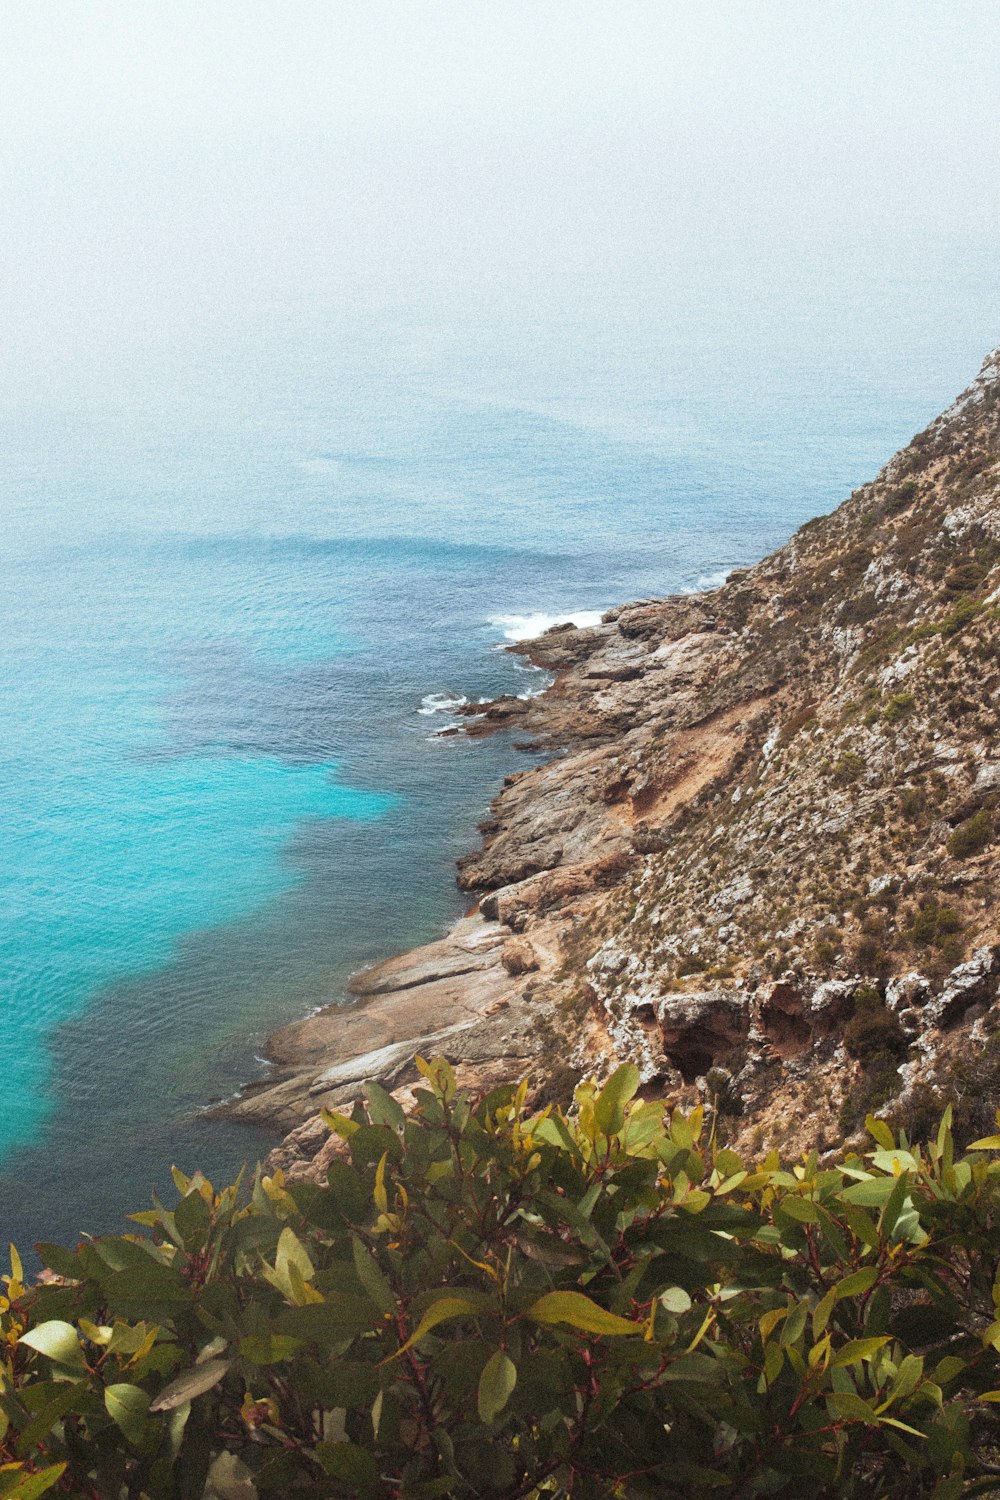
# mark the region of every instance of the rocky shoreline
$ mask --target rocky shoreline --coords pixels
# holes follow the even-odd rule
[[[381,962],[351,979],[344,998],[274,1032],[265,1043],[270,1074],[223,1107],[227,1116],[275,1127],[287,1134],[269,1160],[296,1175],[307,1164],[314,1171],[313,1153],[328,1135],[317,1112],[324,1107],[344,1108],[357,1097],[365,1080],[376,1079],[392,1089],[415,1080],[414,1055],[443,1052],[457,1066],[465,1085],[487,1087],[513,1075],[537,1070],[543,1049],[534,997],[558,972],[564,959],[556,936],[534,929],[531,939],[517,935],[518,920],[500,906],[502,888],[526,882],[521,899],[532,900],[531,878],[562,865],[562,857],[548,844],[547,819],[531,815],[538,793],[533,781],[546,767],[509,775],[482,828],[483,849],[460,862],[459,886],[480,896],[443,937]],[[530,747],[566,750],[576,742],[561,669],[571,660],[568,635],[578,650],[607,629],[585,632],[558,626],[537,642],[520,642],[508,648],[557,673],[551,688],[532,699],[505,698],[466,710],[470,718],[460,732],[474,739],[520,721],[531,738]],[[611,852],[599,849],[606,819],[602,819],[576,851],[581,857],[565,871],[565,892],[575,885],[597,890],[604,878],[620,869],[625,846]],[[502,832],[504,845],[481,871],[479,865]],[[593,870],[587,852],[607,868]]]
[[[472,1090],[527,1073],[543,1098],[565,1099],[580,1071],[604,1072],[621,1057],[637,1061],[647,1089],[712,1102],[732,1139],[833,1150],[862,1123],[867,1107],[914,1111],[957,1089],[960,1068],[975,1063],[983,1109],[993,1088],[992,1038],[1000,1033],[996,844],[1000,781],[1000,355],[992,355],[969,391],[833,514],[808,524],[777,552],[709,593],[640,601],[608,612],[597,626],[561,626],[512,648],[555,675],[545,694],[466,708],[468,737],[508,729],[547,760],[507,777],[482,830],[482,846],[459,862],[459,882],[474,904],[445,937],[378,965],[351,982],[352,1005],[335,1005],[277,1032],[268,1044],[274,1072],[227,1111],[286,1132],[269,1163],[295,1175],[323,1176],[331,1148],[319,1110],[348,1105],[372,1077],[404,1099],[415,1079],[414,1054],[445,1053]]]

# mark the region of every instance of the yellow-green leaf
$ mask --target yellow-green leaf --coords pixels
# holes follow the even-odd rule
[[[827,1394],[827,1404],[833,1415],[844,1418],[859,1419],[870,1424],[877,1420],[871,1406],[856,1394],[849,1392],[834,1392]]]
[[[815,1205],[808,1198],[791,1196],[782,1200],[780,1204],[780,1211],[797,1222],[804,1223],[814,1223],[819,1222],[820,1216]]]
[[[606,1136],[617,1135],[624,1125],[625,1107],[639,1089],[640,1075],[634,1064],[628,1063],[619,1066],[607,1081],[595,1101],[595,1119],[600,1130]]]
[[[833,1289],[837,1301],[845,1298],[861,1294],[871,1289],[878,1277],[878,1269],[872,1266],[862,1268],[850,1274],[837,1283]]]
[[[388,1197],[384,1182],[388,1152],[384,1152],[377,1165],[373,1195],[375,1204],[380,1213],[384,1215],[388,1212]]]
[[[516,1385],[517,1375],[516,1367],[505,1351],[497,1349],[488,1361],[481,1375],[478,1388],[478,1411],[481,1420],[488,1425],[492,1423],[506,1405]]]
[[[346,1141],[360,1129],[360,1125],[355,1121],[339,1112],[323,1108],[320,1112],[324,1122],[333,1134]]]
[[[690,1310],[692,1304],[690,1296],[682,1287],[670,1287],[660,1294],[660,1303],[667,1311],[676,1314],[682,1314]]]
[[[21,1336],[18,1341],[60,1364],[75,1367],[82,1367],[85,1361],[76,1329],[70,1324],[61,1320],[52,1320],[41,1324]]]
[[[584,1332],[610,1336],[642,1335],[643,1326],[609,1312],[581,1293],[570,1291],[547,1293],[529,1307],[526,1314],[535,1321],[546,1324],[565,1323]]]
[[[23,1471],[10,1487],[6,1486],[3,1491],[4,1500],[37,1500],[59,1481],[68,1466],[64,1461],[35,1472]],[[8,1466],[4,1464],[4,1476],[8,1479],[24,1468],[21,1464]]]
[[[891,1150],[895,1144],[892,1132],[886,1123],[869,1114],[865,1118],[865,1128],[882,1149]]]
[[[127,1383],[116,1383],[106,1387],[104,1393],[105,1407],[112,1419],[130,1442],[138,1446],[146,1433],[148,1421],[147,1413],[150,1401],[149,1395],[137,1386]]]
[[[888,1336],[850,1340],[835,1352],[831,1364],[836,1367],[856,1364],[870,1358],[881,1348],[890,1341]]]
[[[420,1320],[416,1329],[391,1358],[396,1358],[421,1339],[441,1322],[458,1317],[473,1316],[482,1310],[481,1305],[469,1298],[458,1295],[440,1297],[429,1307]]]

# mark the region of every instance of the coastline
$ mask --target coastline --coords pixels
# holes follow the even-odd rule
[[[465,723],[439,731],[477,738],[504,730],[517,731],[517,748],[546,756],[540,764],[507,775],[480,830],[480,846],[458,860],[457,884],[470,894],[470,908],[442,937],[385,959],[351,979],[346,996],[272,1032],[264,1046],[270,1072],[216,1111],[231,1118],[276,1128],[285,1136],[267,1160],[294,1176],[325,1171],[325,1159],[313,1155],[328,1140],[319,1109],[348,1107],[371,1078],[396,1091],[416,1079],[413,1056],[433,1051],[446,1054],[466,1088],[488,1088],[516,1074],[549,1074],[553,1067],[551,1012],[565,986],[566,936],[635,862],[632,821],[613,800],[590,795],[620,734],[648,646],[642,622],[669,620],[678,635],[712,632],[711,593],[646,600],[607,611],[597,624],[555,624],[540,637],[512,639],[504,648],[552,677],[538,694],[453,706]]]
[[[724,1100],[734,1145],[755,1151],[764,1138],[786,1152],[841,1150],[873,1106],[913,1113],[970,1090],[961,1069],[985,1068],[976,1096],[1000,1093],[1000,1040],[994,1078],[987,1050],[1000,1036],[1000,904],[994,872],[1000,813],[1000,507],[1000,350],[964,394],[837,510],[804,525],[782,548],[709,592],[645,599],[607,611],[597,624],[566,624],[507,647],[553,675],[544,693],[455,708],[471,739],[505,728],[543,761],[507,776],[483,825],[481,847],[458,860],[458,884],[473,904],[444,937],[376,965],[350,982],[355,1006],[333,1006],[272,1035],[273,1076],[226,1111],[286,1132],[267,1164],[320,1181],[338,1148],[319,1112],[349,1106],[373,1079],[411,1103],[415,1054],[444,1053],[472,1093],[527,1074],[540,1101],[567,1101],[579,1076],[633,1061],[644,1087],[681,1104]]]

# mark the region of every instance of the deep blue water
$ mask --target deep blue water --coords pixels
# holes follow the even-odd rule
[[[878,284],[848,277],[797,286],[765,277],[758,294],[659,287],[653,296],[551,300],[543,306],[439,308],[433,314],[287,309],[178,349],[167,340],[10,392],[0,424],[5,526],[0,566],[0,1078],[0,1236],[28,1242],[103,1230],[146,1201],[172,1160],[223,1178],[268,1148],[267,1136],[207,1118],[202,1108],[260,1072],[259,1047],[268,1030],[339,994],[345,977],[367,961],[434,935],[461,910],[451,868],[517,753],[505,740],[470,744],[437,736],[448,698],[535,690],[539,680],[498,649],[521,617],[598,610],[627,598],[699,585],[774,548],[804,519],[831,508],[952,397],[1000,335],[995,267],[984,257],[960,269],[918,265]]]

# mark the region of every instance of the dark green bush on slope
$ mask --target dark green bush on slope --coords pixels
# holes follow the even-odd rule
[[[634,1099],[639,1077],[625,1066],[602,1089],[581,1085],[573,1115],[525,1113],[525,1087],[498,1090],[476,1104],[457,1094],[448,1064],[435,1062],[409,1118],[375,1085],[351,1118],[329,1117],[346,1150],[330,1169],[328,1190],[258,1176],[248,1200],[178,1174],[179,1203],[137,1216],[150,1235],[99,1238],[68,1250],[40,1247],[59,1281],[25,1288],[15,1255],[0,1311],[0,1496],[167,1497],[503,1497],[788,1496],[952,1498],[996,1492],[1000,1326],[1000,1136],[955,1161],[947,1121],[923,1153],[870,1120],[874,1151],[824,1170],[813,1156],[786,1170],[773,1155],[754,1167],[703,1138],[702,1120]]]

